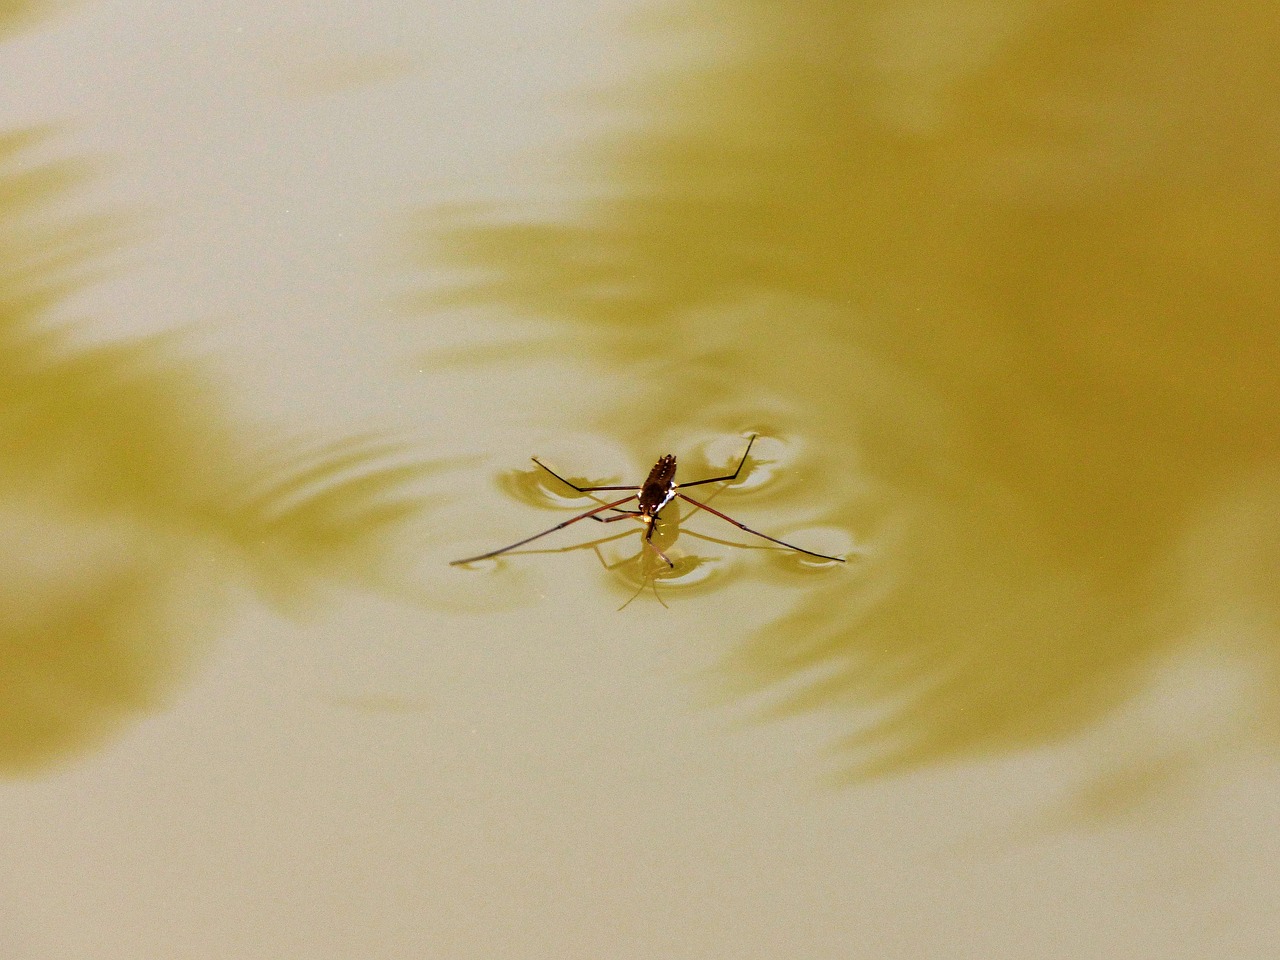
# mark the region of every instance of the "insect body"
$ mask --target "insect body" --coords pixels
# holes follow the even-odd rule
[[[676,483],[677,458],[673,455],[663,455],[654,465],[644,483],[638,486],[579,486],[560,476],[536,458],[532,458],[537,465],[581,494],[628,491],[628,495],[612,502],[605,502],[543,531],[511,544],[479,555],[453,561],[451,565],[462,565],[500,555],[575,523],[588,518],[607,523],[634,517],[645,526],[644,542],[658,554],[671,568],[675,566],[652,542],[659,513],[673,500],[678,498],[731,524],[748,533],[792,550],[821,559],[844,562],[846,558],[820,554],[770,536],[753,529],[702,502],[680,492],[681,488],[736,480],[743,468],[757,435],[752,434],[742,457],[733,473],[680,484]],[[622,509],[622,505],[635,500],[639,509]]]
[[[677,463],[675,455],[665,455],[657,461],[640,489],[638,500],[641,515],[650,521],[676,496],[676,485],[674,480]]]

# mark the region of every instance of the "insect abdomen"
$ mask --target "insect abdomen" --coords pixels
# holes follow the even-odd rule
[[[657,485],[664,489],[670,486],[674,479],[677,464],[675,455],[666,455],[659,458],[650,472],[642,487],[647,489],[653,485]]]

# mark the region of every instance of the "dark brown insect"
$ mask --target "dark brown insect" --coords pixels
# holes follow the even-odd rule
[[[638,486],[579,486],[557,474],[535,457],[531,458],[537,465],[576,491],[585,494],[614,491],[630,491],[626,497],[593,508],[522,540],[482,554],[454,561],[451,565],[462,565],[500,555],[582,520],[589,518],[606,523],[634,517],[645,526],[644,543],[655,551],[671,568],[675,565],[652,542],[658,515],[673,499],[679,498],[751,534],[792,550],[821,559],[845,562],[845,557],[823,555],[783,541],[753,529],[701,502],[681,493],[678,489],[708,484],[736,480],[741,472],[757,435],[753,434],[742,457],[733,473],[682,484],[676,483],[677,458],[673,455],[662,456],[654,465],[644,483]],[[621,505],[636,500],[638,509],[624,510]],[[606,517],[599,515],[610,511],[614,514]]]

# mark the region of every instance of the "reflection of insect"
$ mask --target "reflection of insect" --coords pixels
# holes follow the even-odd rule
[[[737,480],[757,436],[753,434],[742,457],[733,473],[677,485],[675,478],[677,464],[675,455],[665,455],[657,461],[643,484],[638,486],[579,486],[560,476],[536,458],[532,458],[540,467],[579,493],[588,494],[605,491],[633,491],[625,497],[590,509],[541,532],[501,548],[468,558],[452,561],[452,565],[461,565],[503,554],[579,521],[589,518],[606,523],[633,517],[645,526],[644,541],[671,568],[674,564],[652,541],[658,515],[673,499],[679,498],[726,521],[744,531],[792,550],[821,559],[845,562],[843,557],[823,555],[772,537],[753,529],[701,502],[679,492],[680,488]],[[620,506],[632,500],[637,500],[638,509],[623,510]],[[598,515],[612,510],[614,514],[605,518]]]

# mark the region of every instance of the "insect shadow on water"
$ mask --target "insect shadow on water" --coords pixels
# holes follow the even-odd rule
[[[511,552],[533,541],[588,518],[605,524],[633,518],[642,524],[644,531],[641,552],[651,550],[673,571],[676,565],[652,540],[659,523],[659,514],[677,498],[695,507],[680,522],[700,510],[711,514],[748,533],[788,549],[823,560],[846,562],[844,557],[821,554],[773,537],[752,528],[710,506],[703,500],[697,500],[681,492],[682,488],[735,481],[741,474],[757,436],[753,433],[733,473],[682,483],[676,482],[677,458],[670,454],[659,457],[643,484],[581,486],[566,479],[534,457],[533,463],[580,494],[591,497],[598,505],[549,528],[503,547],[470,557],[452,561],[451,565],[465,565]],[[598,550],[598,545],[628,535],[624,533],[588,544],[547,551],[521,551],[525,553],[556,552],[595,546],[603,564],[605,560]],[[595,493],[628,491],[627,496],[607,503],[595,497]],[[636,508],[624,509],[623,505],[636,500]],[[712,538],[690,533],[694,537],[725,543]]]

